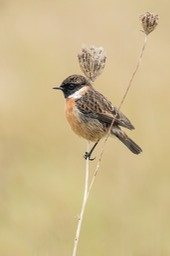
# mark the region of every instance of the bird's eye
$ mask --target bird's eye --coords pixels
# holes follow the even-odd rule
[[[68,87],[70,90],[74,89],[75,88],[75,84],[69,84]]]

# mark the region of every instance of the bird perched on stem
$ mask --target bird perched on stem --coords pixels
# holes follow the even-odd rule
[[[94,160],[91,157],[92,152],[100,140],[102,138],[107,135],[107,134],[112,124],[110,135],[113,135],[119,139],[129,150],[135,154],[138,154],[142,152],[142,150],[133,140],[131,140],[121,128],[122,126],[131,130],[135,128],[134,127],[128,118],[108,101],[102,94],[98,92],[84,76],[80,75],[71,75],[63,81],[59,87],[55,87],[52,89],[57,89],[62,91],[66,100],[65,114],[68,121],[73,131],[78,135],[84,138],[89,141],[95,142],[95,143],[91,150],[84,155],[85,159]]]

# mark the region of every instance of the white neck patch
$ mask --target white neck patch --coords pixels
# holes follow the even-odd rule
[[[82,97],[82,93],[83,89],[82,87],[81,89],[75,92],[68,97],[69,98],[71,98],[78,99]]]

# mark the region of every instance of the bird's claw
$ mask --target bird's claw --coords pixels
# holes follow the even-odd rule
[[[91,161],[95,160],[96,158],[97,157],[91,158],[91,152],[85,152],[84,156],[85,160],[89,159]]]

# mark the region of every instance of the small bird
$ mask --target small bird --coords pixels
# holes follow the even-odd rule
[[[121,128],[122,126],[131,130],[135,128],[134,127],[126,116],[115,107],[102,94],[98,92],[84,76],[80,75],[71,75],[65,79],[59,87],[55,87],[52,89],[57,89],[62,91],[66,100],[65,114],[68,121],[73,131],[78,135],[84,138],[89,141],[95,142],[95,143],[91,150],[85,153],[84,158],[86,159],[93,160],[95,159],[90,157],[94,149],[100,140],[102,138],[107,135],[110,127],[112,125],[111,129],[110,134],[118,138],[129,150],[135,154],[138,154],[142,152],[142,150],[133,140],[131,140]]]

